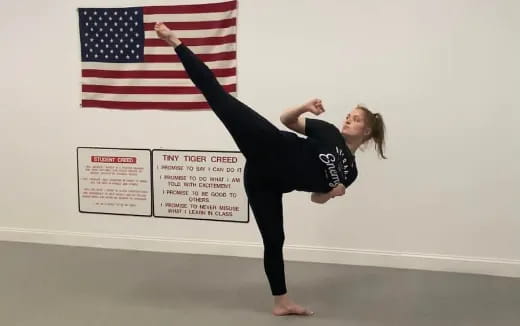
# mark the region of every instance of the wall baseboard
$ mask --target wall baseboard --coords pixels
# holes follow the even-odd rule
[[[513,260],[492,258],[470,257],[415,253],[349,249],[341,248],[286,245],[284,251],[285,260],[294,261],[354,265],[393,268],[478,274],[520,278],[520,260]],[[86,233],[50,230],[0,227],[0,241],[8,241],[101,248],[180,253],[262,258],[263,249],[261,243],[204,240],[200,239],[164,238],[156,237],[145,237],[129,235]]]

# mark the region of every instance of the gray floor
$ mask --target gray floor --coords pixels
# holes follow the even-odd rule
[[[266,283],[261,260],[241,258],[99,249],[6,242],[0,242],[0,326],[35,325],[41,326],[118,325],[245,325],[249,326],[282,325],[400,325],[470,325],[475,326],[520,325],[520,279],[447,273],[351,266],[287,262],[286,267],[291,295],[317,312],[312,318],[270,316],[271,300]]]

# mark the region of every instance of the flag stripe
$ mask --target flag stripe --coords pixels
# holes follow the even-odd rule
[[[212,45],[219,45],[227,43],[232,43],[236,42],[236,34],[229,35],[220,37],[195,38],[183,38],[182,41],[185,45],[189,46]],[[156,38],[157,39],[145,39],[144,43],[146,47],[151,46],[168,47],[172,47],[164,41],[160,39]]]
[[[124,94],[200,94],[200,90],[196,87],[182,86],[116,86],[94,85],[82,85],[82,92],[99,93]],[[232,92],[236,91],[236,84],[232,84],[230,85],[224,85],[223,88],[228,92]]]
[[[214,13],[207,13],[185,14],[148,14],[143,16],[143,23],[151,23],[162,22],[169,26],[166,22],[190,22],[209,21],[213,21],[234,18],[232,17],[236,17],[236,11],[230,11],[232,12]]]
[[[208,29],[227,28],[232,26],[236,26],[236,17],[230,18],[218,20],[210,21],[199,21],[183,22],[173,21],[163,22],[172,30],[178,31],[189,30],[203,30]],[[155,22],[151,22],[147,23],[144,23],[144,27],[145,31],[154,31]]]
[[[231,60],[236,59],[236,51],[231,51],[233,52],[229,52],[214,54],[202,54],[198,55],[203,61],[207,62],[216,61]],[[145,55],[145,62],[149,63],[158,62],[180,62],[179,56],[175,56],[171,55]]]
[[[82,100],[82,107],[96,107],[100,108],[121,109],[156,109],[179,110],[202,109],[209,109],[210,107],[206,101],[194,102],[130,102],[112,101],[84,100]]]
[[[111,63],[89,62],[85,62],[82,69],[107,70],[115,70],[128,71],[132,70],[141,71],[150,71],[159,70],[161,71],[166,70],[181,71],[185,71],[183,64],[179,62],[163,63]],[[235,68],[235,60],[225,60],[221,61],[214,61],[206,62],[206,65],[211,69],[226,69]]]
[[[185,5],[165,6],[149,6],[144,8],[143,11],[145,15],[152,14],[188,14],[201,13],[224,12],[232,10],[237,9],[237,4],[236,0],[227,2],[204,4]]]
[[[105,78],[89,77],[85,77],[81,79],[83,85],[94,85],[117,86],[187,86],[194,87],[193,83],[189,78],[181,79],[148,79],[144,78],[136,79],[114,78]],[[217,79],[221,85],[230,85],[236,83],[236,77],[233,75],[229,77],[221,77],[217,78]]]
[[[176,31],[176,36],[181,39],[188,38],[199,38],[218,37],[222,37],[234,34],[236,34],[236,26],[225,28],[210,29],[202,30],[190,30]],[[145,39],[159,39],[157,36],[155,31],[145,31]]]
[[[82,77],[114,78],[189,78],[186,72],[182,70],[174,71],[170,70],[160,71],[151,70],[153,71],[138,70],[132,71],[116,71],[106,70],[84,69],[82,72]],[[217,77],[227,77],[232,76],[236,74],[236,68],[230,68],[226,69],[214,69],[213,72]]]
[[[229,43],[225,44],[212,46],[190,46],[191,51],[198,55],[212,53],[216,54],[224,52],[236,51],[236,43]],[[173,47],[144,47],[144,55],[151,54],[164,54],[174,56],[175,54]]]
[[[88,100],[116,101],[135,102],[169,102],[167,101],[176,102],[196,102],[205,101],[204,95],[200,94],[120,94],[102,93],[98,93],[84,92],[83,99]]]

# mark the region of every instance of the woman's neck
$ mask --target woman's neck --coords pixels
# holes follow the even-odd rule
[[[355,153],[360,146],[362,145],[362,141],[361,140],[345,138],[345,141],[346,145],[349,149],[353,156]]]

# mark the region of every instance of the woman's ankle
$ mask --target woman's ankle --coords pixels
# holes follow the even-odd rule
[[[276,305],[281,305],[290,303],[291,301],[288,296],[288,294],[284,294],[282,295],[278,295],[274,296],[274,301]]]
[[[170,38],[169,41],[170,45],[174,47],[175,48],[182,44],[182,41],[180,39],[176,38]]]

